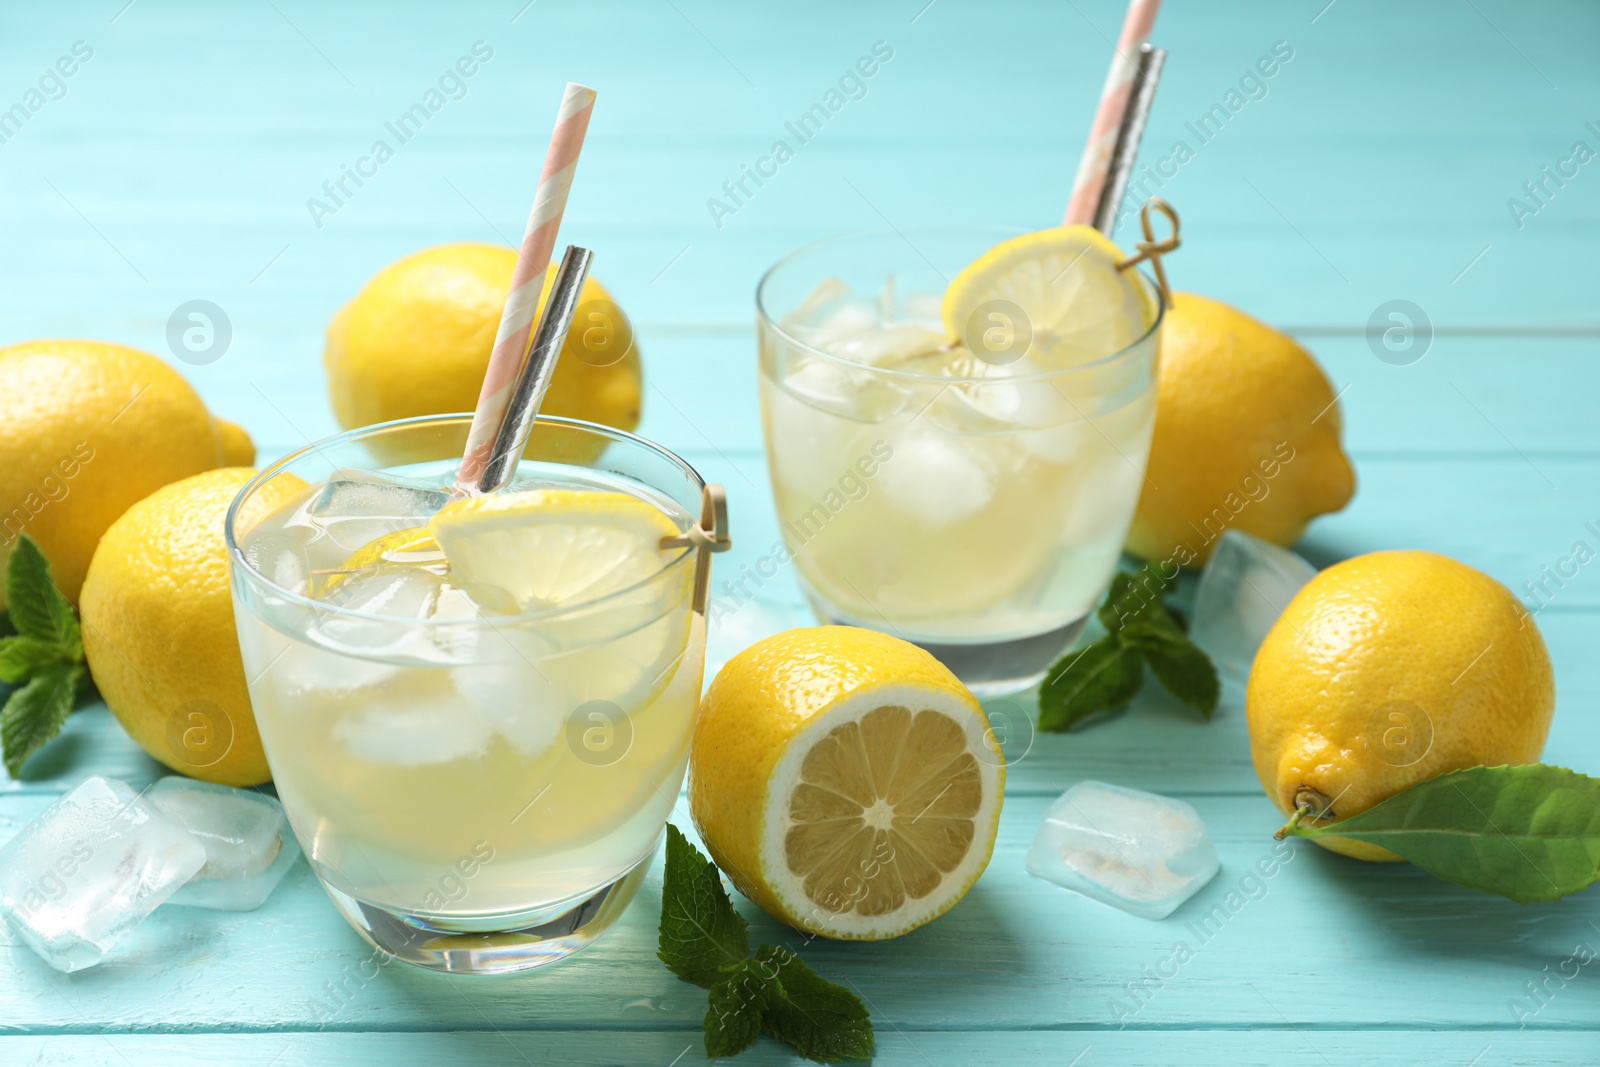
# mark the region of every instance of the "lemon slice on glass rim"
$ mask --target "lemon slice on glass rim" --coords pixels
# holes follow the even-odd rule
[[[979,703],[949,671],[922,649],[888,635],[855,627],[829,626],[786,631],[757,643],[728,662],[704,696],[691,753],[690,812],[714,859],[739,889],[770,914],[801,930],[837,939],[876,940],[899,936],[941,915],[960,900],[985,869],[994,847],[1004,784],[1004,760]]]
[[[604,697],[628,708],[642,705],[664,689],[688,646],[693,624],[687,602],[692,582],[692,567],[679,566],[676,573],[650,582],[685,550],[661,547],[662,539],[682,533],[678,525],[657,506],[625,492],[581,489],[539,489],[471,497],[447,503],[427,524],[383,535],[357,550],[329,580],[324,595],[351,574],[385,566],[445,565],[447,582],[466,595],[447,616],[442,607],[436,618],[482,618],[489,630],[481,643],[484,654],[510,660],[521,658],[535,665],[543,681],[574,698]],[[496,622],[502,617],[575,608],[543,620]]]
[[[1116,269],[1127,257],[1112,241],[1090,226],[1073,225],[1041,230],[1001,242],[967,266],[952,280],[943,297],[941,313],[946,330],[979,359],[997,368],[1018,363],[1030,371],[1066,368],[1112,355],[1134,343],[1147,332],[1155,318],[1156,300],[1131,272]]]

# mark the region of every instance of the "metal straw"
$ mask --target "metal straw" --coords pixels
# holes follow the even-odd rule
[[[532,348],[520,372],[477,488],[482,493],[492,493],[505,487],[512,480],[574,318],[582,288],[594,256],[590,250],[568,245],[552,287],[551,294],[538,324]]]
[[[1142,44],[1135,77],[1128,102],[1116,140],[1111,161],[1094,219],[1094,227],[1105,234],[1110,235],[1116,223],[1127,188],[1167,54],[1166,50]]]

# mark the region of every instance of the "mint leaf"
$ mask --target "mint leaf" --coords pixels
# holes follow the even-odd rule
[[[73,708],[75,696],[87,673],[83,665],[57,663],[42,669],[24,686],[12,692],[0,713],[0,745],[3,745],[5,766],[12,778],[18,778],[25,762],[58,733]]]
[[[740,962],[724,977],[711,987],[703,1029],[707,1057],[714,1058],[736,1055],[752,1045],[760,1034],[769,998],[768,983],[753,961],[748,959]]]
[[[1098,610],[1097,617],[1108,633],[1118,632],[1131,622],[1148,619],[1165,614],[1162,597],[1176,585],[1175,578],[1163,578],[1154,564],[1147,564],[1136,572],[1119,571],[1112,576],[1105,601]]]
[[[753,959],[748,956],[748,925],[732,908],[715,866],[669,823],[658,956],[681,979],[709,987],[708,1008],[702,1027],[708,1057],[732,1056],[749,1048],[763,1031],[789,1043],[808,1058],[828,1062],[842,1058],[870,1058],[875,1040],[866,1009],[853,993],[821,978],[790,951],[763,945]]]
[[[19,635],[59,647],[67,659],[81,658],[81,635],[70,604],[54,585],[48,562],[31,537],[22,533],[12,549],[7,566],[6,587],[8,613]]]
[[[1293,820],[1285,832],[1307,838],[1341,836],[1385,847],[1439,878],[1524,903],[1553,900],[1582,889],[1600,879],[1600,780],[1553,765],[1478,767],[1446,773],[1416,785],[1360,813],[1322,826],[1306,827]]]
[[[1163,686],[1175,697],[1198,712],[1208,720],[1212,717],[1220,696],[1220,682],[1215,668],[1206,653],[1198,649],[1169,617],[1162,623],[1146,620],[1131,623],[1118,635],[1123,642],[1138,648]]]
[[[61,662],[63,658],[61,650],[52,644],[31,637],[16,637],[0,638],[0,681],[15,684],[25,681],[44,667]]]
[[[1070,653],[1055,665],[1041,687],[1039,728],[1048,731],[1065,731],[1093,714],[1119,708],[1131,700],[1142,684],[1143,656],[1138,648],[1127,646],[1114,632],[1079,651]]]
[[[754,967],[768,978],[766,985],[767,1006],[763,1025],[771,1035],[793,1046],[805,1058],[830,1063],[842,1059],[871,1059],[876,1041],[869,1015],[858,997],[850,990],[821,978],[792,951],[764,944],[757,951]]]
[[[742,962],[749,955],[747,923],[732,907],[716,867],[695,848],[674,825],[668,824],[661,918],[659,926],[658,956],[678,978],[709,988],[722,979],[725,970]]]

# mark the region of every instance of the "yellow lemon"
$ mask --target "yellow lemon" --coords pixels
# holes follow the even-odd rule
[[[255,444],[243,427],[229,421],[218,418],[214,421],[222,452],[222,465],[229,467],[247,467],[254,464],[256,456]]]
[[[1291,338],[1226,304],[1190,293],[1176,293],[1163,325],[1156,419],[1144,486],[1127,542],[1127,550],[1146,559],[1191,567],[1205,563],[1223,530],[1232,526],[1283,546],[1298,540],[1313,517],[1344,508],[1355,491],[1354,471],[1340,444],[1340,413],[1332,387],[1311,354]]]
[[[332,404],[340,424],[347,428],[415,416],[474,410],[516,261],[515,250],[493,245],[460,242],[428,248],[403,258],[383,269],[338,313],[328,327],[324,355]],[[578,312],[540,411],[632,430],[639,422],[641,407],[641,363],[630,326],[601,284],[591,277],[584,285]],[[544,297],[548,296],[556,271],[546,272]]]
[[[254,786],[271,778],[255,724],[234,624],[224,532],[225,513],[237,493],[256,472],[248,468],[222,468],[198,474],[160,489],[133,506],[105,532],[88,570],[80,599],[84,647],[93,678],[103,698],[136,743],[157,760],[186,775],[234,786]],[[308,488],[300,479],[281,475],[250,501],[253,508],[271,511]]]
[[[41,340],[0,348],[0,566],[20,532],[29,533],[50,561],[57,586],[74,603],[101,535],[128,507],[166,484],[218,466],[224,455],[218,429],[197,393],[176,371],[156,357],[134,348],[91,340]]]
[[[1324,570],[1299,592],[1268,634],[1253,663],[1246,696],[1254,768],[1273,803],[1287,815],[1302,803],[1323,818],[1303,820],[1314,826],[1359,813],[1413,785],[1448,771],[1476,766],[1528,763],[1540,758],[1556,702],[1551,660],[1531,616],[1503,585],[1469,566],[1427,551],[1383,551],[1356,557]],[[1400,858],[1376,845],[1336,837],[1314,839],[1332,850],[1363,859],[1394,860]]]
[[[1116,245],[1092,227],[1075,225],[1041,230],[1000,243],[962,270],[951,282],[942,301],[942,315],[947,332],[981,358],[1003,364],[1024,351],[1043,368],[1065,367],[1104,357],[1124,349],[1145,333],[1154,318],[1154,307],[1144,289],[1129,275],[1115,268],[1126,257]]]
[[[903,934],[943,914],[963,896],[982,873],[992,853],[1002,802],[1005,763],[980,705],[956,677],[924,650],[891,636],[852,627],[828,626],[787,631],[760,641],[729,661],[704,695],[691,750],[690,812],[713,858],[739,890],[773,916],[801,930],[837,939],[878,940]]]

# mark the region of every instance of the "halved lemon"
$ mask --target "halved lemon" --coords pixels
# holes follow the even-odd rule
[[[690,802],[693,818],[714,859],[739,890],[775,917],[801,930],[837,939],[876,940],[899,936],[941,915],[959,901],[982,873],[992,853],[1002,802],[1005,762],[979,703],[954,675],[928,653],[902,640],[862,628],[826,626],[786,631],[759,642],[728,662],[704,695],[691,752]]]
[[[1115,353],[1136,341],[1149,327],[1156,313],[1152,299],[1130,273],[1115,268],[1127,256],[1100,232],[1088,226],[1072,225],[1037,231],[999,243],[960,272],[945,291],[941,314],[948,334],[990,364],[1006,365],[1027,356],[1034,368],[1047,369],[1070,366]]]

